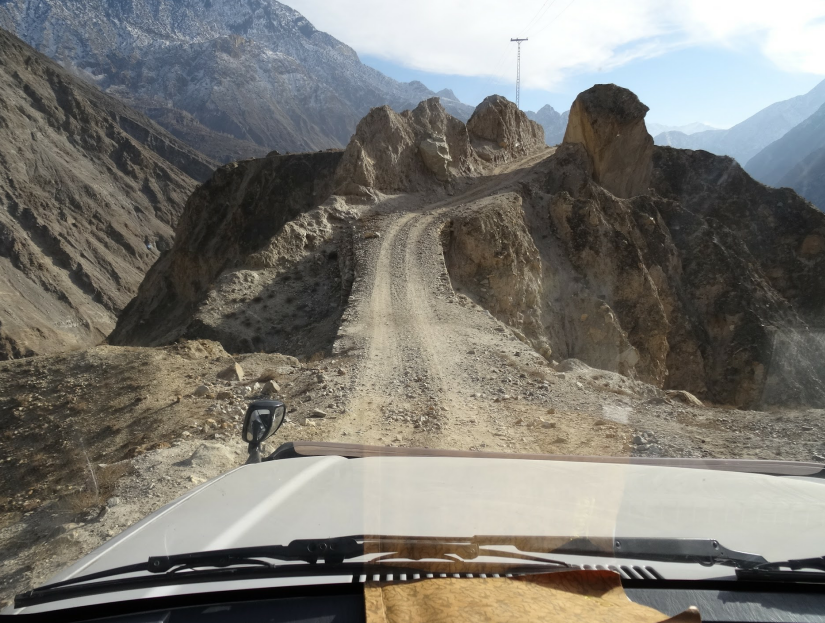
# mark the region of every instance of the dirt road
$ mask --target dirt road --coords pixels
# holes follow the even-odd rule
[[[356,249],[357,273],[347,311],[337,337],[331,368],[346,360],[353,372],[345,378],[333,377],[331,385],[346,386],[345,414],[312,422],[314,427],[292,426],[283,432],[289,438],[404,446],[560,454],[698,457],[707,456],[780,457],[810,460],[811,444],[794,441],[794,421],[807,418],[805,412],[776,414],[777,426],[784,427],[775,444],[764,437],[765,413],[737,411],[733,419],[726,410],[698,408],[665,399],[663,392],[648,385],[572,361],[555,368],[482,307],[455,292],[446,268],[441,240],[443,227],[457,210],[474,210],[515,191],[536,164],[554,152],[547,150],[501,167],[487,177],[476,179],[454,197],[408,195],[385,198],[364,212]]]
[[[441,231],[453,211],[513,191],[520,180],[530,173],[531,167],[554,152],[550,149],[503,166],[455,196],[436,199],[414,196],[387,199],[365,215],[365,233],[376,231],[380,236],[363,238],[357,250],[358,271],[345,320],[340,329],[335,351],[356,353],[355,373],[350,381],[351,395],[346,415],[324,426],[323,439],[350,440],[366,443],[471,449],[507,449],[519,451],[621,453],[624,439],[619,423],[604,421],[612,434],[594,443],[585,432],[594,419],[601,419],[602,405],[580,397],[573,412],[555,410],[560,376],[551,369],[549,363],[482,308],[457,295],[451,285],[442,250]]]

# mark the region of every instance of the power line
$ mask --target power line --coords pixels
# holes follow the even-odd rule
[[[510,42],[516,42],[518,47],[517,60],[517,67],[516,90],[516,104],[518,109],[520,109],[520,49],[521,43],[527,41],[527,38],[511,38]]]
[[[527,26],[520,31],[521,33],[526,34],[528,28],[530,28],[538,15],[544,8],[550,0],[544,0],[544,1],[538,10],[533,16]]]
[[[526,28],[522,31],[524,35],[529,35],[530,33],[529,29],[535,25],[539,24],[544,17],[555,4],[557,0],[545,0],[544,4],[530,22]]]
[[[543,32],[549,28],[559,17],[565,13],[568,8],[574,4],[576,0],[571,0],[568,4],[545,25],[545,27],[540,30],[539,33]]]

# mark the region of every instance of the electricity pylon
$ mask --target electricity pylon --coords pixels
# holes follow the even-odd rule
[[[521,43],[529,40],[526,38],[511,38],[511,42],[516,42],[518,46],[517,65],[516,93],[516,105],[520,110],[520,49]]]

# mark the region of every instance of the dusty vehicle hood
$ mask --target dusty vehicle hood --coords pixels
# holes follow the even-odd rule
[[[198,487],[138,523],[55,577],[54,581],[148,560],[148,556],[269,544],[285,544],[295,539],[365,534],[440,536],[493,535],[497,534],[713,538],[732,549],[760,554],[769,560],[821,555],[825,550],[822,519],[825,515],[825,480],[645,465],[441,457],[382,457],[347,459],[335,455],[265,462],[241,467]]]

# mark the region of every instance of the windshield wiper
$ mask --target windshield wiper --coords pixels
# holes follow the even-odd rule
[[[676,539],[616,538],[590,539],[566,537],[498,536],[442,537],[352,536],[321,539],[296,540],[286,545],[261,546],[150,557],[146,562],[101,571],[42,586],[17,596],[14,605],[20,607],[78,596],[161,585],[253,577],[358,573],[367,568],[386,568],[387,563],[406,560],[435,560],[444,562],[461,563],[483,557],[515,559],[558,569],[573,567],[569,563],[540,556],[534,554],[558,554],[591,557],[620,558],[749,568],[768,562],[760,556],[727,549],[712,539]],[[368,561],[345,562],[365,556],[372,556]],[[111,580],[107,579],[136,573],[145,574]],[[271,560],[300,564],[272,564]],[[513,548],[515,552],[495,548]]]
[[[714,539],[670,538],[642,538],[636,537],[620,538],[512,537],[512,544],[521,550],[528,551],[581,556],[629,559],[652,561],[699,564],[703,566],[721,565],[742,568],[748,568],[766,563],[766,559],[759,555],[734,550],[724,546]],[[499,541],[502,537],[475,537]]]
[[[825,583],[825,556],[816,558],[792,559],[786,561],[768,562],[749,568],[735,570],[737,578],[745,580],[791,582]],[[813,569],[818,571],[804,571],[807,569]]]

